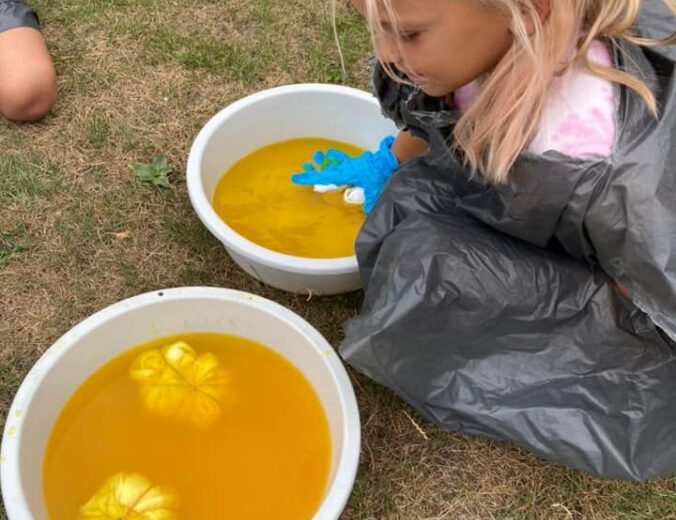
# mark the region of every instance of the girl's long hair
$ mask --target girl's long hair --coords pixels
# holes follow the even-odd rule
[[[631,32],[643,0],[550,0],[549,15],[543,22],[539,12],[540,0],[474,0],[492,8],[500,9],[510,19],[514,41],[508,52],[487,77],[476,100],[461,116],[455,128],[453,138],[472,171],[480,173],[488,182],[497,183],[505,180],[518,155],[528,144],[535,134],[551,80],[572,66],[582,66],[597,76],[625,86],[634,91],[642,98],[650,112],[656,116],[658,111],[655,95],[643,80],[624,71],[602,66],[587,59],[589,48],[595,39],[601,38],[612,43],[624,39],[643,46],[673,44],[676,40],[674,34],[664,40],[656,41],[639,38]],[[381,17],[389,20],[392,27],[396,32],[397,24],[391,0],[364,0],[366,17],[374,41],[382,34]],[[676,0],[663,0],[672,13],[676,13]]]

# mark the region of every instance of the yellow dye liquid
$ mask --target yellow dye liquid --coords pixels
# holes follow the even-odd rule
[[[361,154],[363,150],[343,142],[314,138],[300,138],[265,146],[246,156],[225,172],[215,190],[213,204],[215,211],[228,226],[251,241],[268,249],[296,256],[314,258],[335,258],[353,255],[356,236],[364,221],[362,206],[344,203],[342,191],[323,193],[315,192],[312,187],[294,185],[290,179],[291,175],[302,171],[302,164],[311,159],[313,153],[318,150],[338,149],[353,157]]]
[[[197,333],[155,340],[116,357],[85,381],[64,407],[51,434],[44,461],[43,480],[45,502],[51,520],[101,519],[166,520],[214,520],[219,519],[310,520],[318,509],[327,483],[331,453],[329,429],[322,405],[309,382],[292,364],[266,347],[241,338],[219,334]]]

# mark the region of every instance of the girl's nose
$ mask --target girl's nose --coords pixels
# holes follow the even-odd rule
[[[396,38],[390,35],[382,35],[377,37],[375,43],[375,53],[378,60],[384,63],[397,63],[401,61],[400,50]]]

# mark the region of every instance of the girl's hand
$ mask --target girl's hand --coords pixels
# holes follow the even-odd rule
[[[357,158],[350,158],[342,152],[335,150],[330,150],[325,153],[318,152],[313,155],[316,166],[310,163],[304,163],[304,173],[294,174],[291,178],[294,183],[301,185],[348,185],[363,188],[365,200],[363,209],[365,213],[369,213],[374,205],[391,174],[399,167],[399,161],[391,150],[393,144],[395,140],[393,136],[389,136],[381,141],[378,151],[374,152],[366,152]]]

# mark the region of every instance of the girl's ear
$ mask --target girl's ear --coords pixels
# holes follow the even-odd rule
[[[544,25],[548,19],[551,13],[551,0],[533,0],[533,5],[537,13],[539,20],[540,24]],[[529,36],[535,31],[535,21],[529,15],[526,20],[526,26]]]

